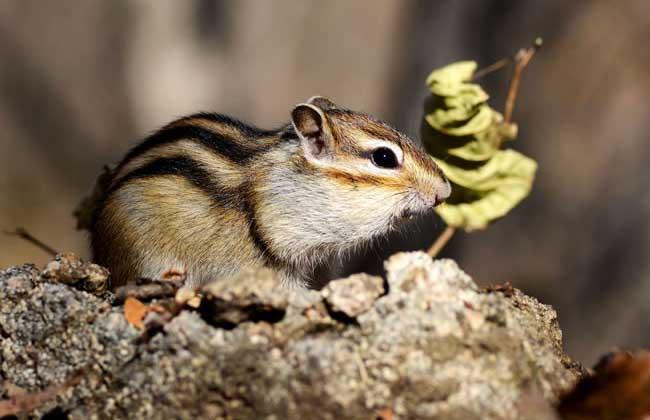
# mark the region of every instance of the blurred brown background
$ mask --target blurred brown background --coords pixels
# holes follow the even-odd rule
[[[177,116],[200,110],[212,110],[233,115],[262,126],[276,126],[287,119],[291,106],[315,94],[324,94],[351,108],[367,110],[417,137],[426,89],[423,81],[432,69],[458,59],[474,59],[484,66],[543,36],[546,44],[525,73],[514,118],[521,128],[515,147],[539,161],[540,168],[532,196],[510,215],[479,234],[457,235],[443,254],[453,257],[481,284],[507,281],[557,308],[568,353],[587,364],[614,346],[650,346],[650,174],[648,170],[650,126],[648,95],[650,84],[650,1],[466,1],[346,0],[326,1],[88,1],[4,0],[0,4],[0,230],[22,226],[60,250],[73,250],[86,255],[85,236],[75,230],[71,211],[92,184],[102,165],[116,160],[138,139]],[[382,256],[396,250],[427,247],[443,224],[429,219],[406,235],[396,236],[348,269],[377,268]],[[30,261],[42,264],[48,256],[17,238],[0,235],[0,267]],[[510,72],[504,71],[482,81],[492,94],[494,107],[501,108]]]

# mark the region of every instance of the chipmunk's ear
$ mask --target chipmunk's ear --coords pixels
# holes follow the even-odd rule
[[[337,105],[327,98],[322,96],[314,96],[310,98],[309,98],[307,102],[307,104],[312,104],[324,111],[337,108]]]
[[[334,139],[329,121],[321,108],[313,104],[299,104],[292,110],[292,123],[295,130],[301,140],[307,158],[320,159],[331,157],[334,152]]]

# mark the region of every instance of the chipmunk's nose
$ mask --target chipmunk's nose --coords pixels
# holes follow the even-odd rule
[[[438,195],[438,204],[439,204],[446,200],[451,194],[451,186],[450,182],[446,179],[445,178],[443,187],[441,190]]]
[[[421,198],[424,203],[426,207],[431,208],[436,206],[440,204],[446,200],[450,196],[451,192],[451,186],[448,180],[444,179],[438,187],[434,188],[427,194],[421,194]]]

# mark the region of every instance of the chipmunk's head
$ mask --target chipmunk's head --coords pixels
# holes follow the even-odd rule
[[[340,195],[340,200],[351,200],[346,205],[353,209],[352,215],[383,218],[385,222],[430,211],[435,206],[445,200],[450,195],[450,184],[432,158],[410,139],[390,126],[365,114],[339,108],[328,99],[317,96],[295,107],[292,113],[292,124],[301,141],[305,162],[318,170],[322,177],[335,185],[333,191],[345,191],[349,193]]]
[[[296,207],[305,209],[295,223],[302,226],[303,230],[333,246],[351,245],[390,231],[402,219],[428,212],[450,195],[450,184],[432,158],[410,139],[393,128],[365,114],[340,108],[324,97],[313,97],[305,103],[297,105],[292,112],[292,126],[300,142],[298,153],[294,158],[295,173],[303,175],[301,186],[305,193],[290,194]],[[310,202],[302,203],[303,197]],[[286,203],[288,207],[295,207],[290,203]]]

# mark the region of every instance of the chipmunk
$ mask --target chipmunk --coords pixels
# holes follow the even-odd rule
[[[233,275],[245,268],[270,267],[287,283],[309,286],[317,266],[394,229],[402,219],[429,211],[450,195],[450,184],[431,158],[411,140],[390,126],[368,115],[340,108],[328,99],[317,96],[295,107],[291,113],[291,122],[276,130],[259,129],[223,115],[199,113],[172,122],[130,150],[114,171],[106,192],[94,212],[91,227],[91,243],[95,261],[110,270],[112,288],[141,278],[158,278],[171,271],[185,274],[187,286],[196,287],[213,280]]]

